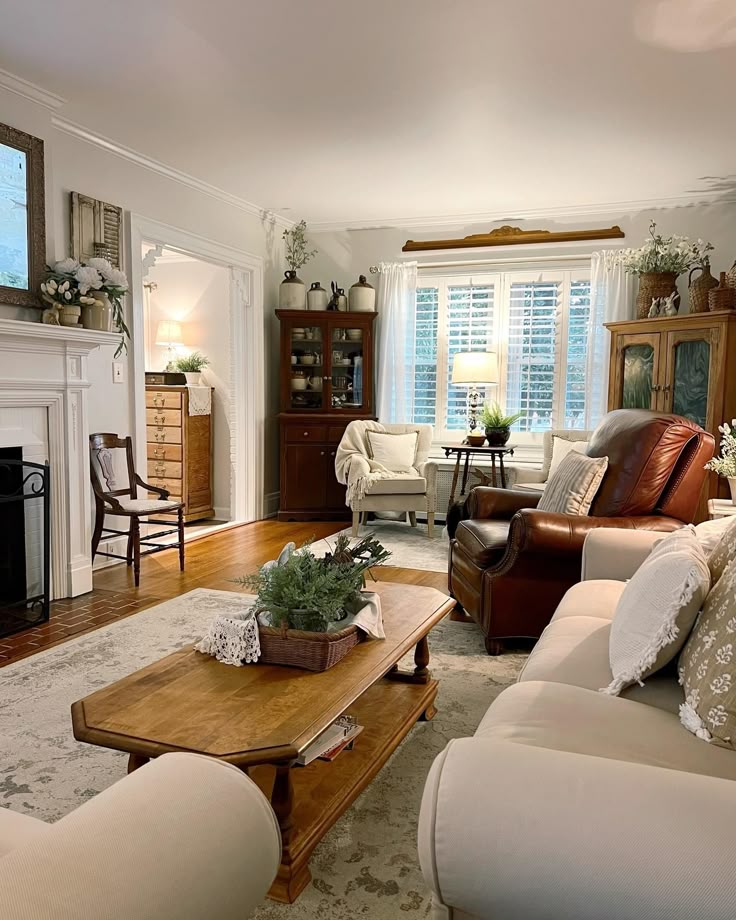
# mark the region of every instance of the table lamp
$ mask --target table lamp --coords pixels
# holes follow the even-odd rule
[[[453,385],[468,387],[467,405],[468,427],[469,433],[477,428],[477,412],[480,402],[479,386],[493,385],[498,383],[498,367],[497,354],[493,352],[461,352],[454,354],[451,381]]]
[[[158,322],[157,330],[155,340],[155,344],[159,346],[164,346],[168,348],[168,361],[165,369],[168,370],[176,357],[176,346],[183,343],[181,322],[169,320],[163,320]]]

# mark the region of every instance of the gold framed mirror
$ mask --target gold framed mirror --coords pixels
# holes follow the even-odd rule
[[[46,252],[45,217],[44,145],[42,140],[5,124],[0,124],[0,303],[30,307],[40,307],[39,286],[44,273]]]

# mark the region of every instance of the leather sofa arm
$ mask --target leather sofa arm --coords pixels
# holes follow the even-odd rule
[[[529,491],[477,486],[470,493],[466,503],[467,517],[471,519],[509,519],[520,509],[534,509],[541,497],[542,493],[536,494]]]
[[[682,522],[673,518],[655,515],[624,517],[600,517],[565,514],[523,508],[513,516],[510,527],[507,554],[515,556],[520,552],[564,553],[570,552],[581,553],[586,536],[595,529],[602,528],[645,530],[666,532],[683,527]]]
[[[32,841],[0,858],[1,917],[5,920],[158,920],[169,917],[178,920],[243,920],[261,902],[277,872],[281,854],[281,837],[272,807],[253,781],[231,764],[189,753],[165,754],[114,784],[39,834]]]
[[[419,858],[424,877],[433,894],[435,917],[452,915],[443,905],[468,917],[585,920],[687,920],[729,920],[733,915],[733,832],[736,813],[733,780],[512,742],[478,737],[452,741],[434,762],[426,783],[419,820]]]

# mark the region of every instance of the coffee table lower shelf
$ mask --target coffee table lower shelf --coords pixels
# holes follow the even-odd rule
[[[291,788],[289,828],[285,831],[282,860],[277,877],[270,890],[269,897],[279,902],[292,903],[311,880],[308,863],[312,852],[321,839],[376,775],[418,719],[433,717],[438,681],[430,679],[425,683],[405,683],[385,678],[370,687],[346,712],[354,716],[364,728],[352,751],[344,751],[332,762],[314,761],[306,767],[292,766],[288,771]],[[273,798],[276,769],[273,765],[262,765],[249,768],[248,773],[269,799]]]

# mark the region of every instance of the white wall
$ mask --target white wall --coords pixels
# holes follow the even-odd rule
[[[620,243],[628,247],[640,246],[647,234],[650,221],[655,219],[659,231],[666,234],[672,233],[710,240],[716,248],[712,261],[713,273],[730,268],[736,258],[736,203],[724,201],[673,208],[649,208],[634,212],[532,220],[520,221],[510,218],[501,222],[461,226],[450,225],[421,230],[411,227],[397,227],[310,233],[310,240],[320,253],[299,272],[304,281],[320,280],[326,288],[332,279],[347,289],[363,273],[377,287],[377,276],[369,274],[369,267],[383,261],[417,260],[419,264],[430,262],[480,261],[484,259],[519,258],[577,253],[583,254],[619,245],[618,241],[602,241],[590,244],[519,246],[432,252],[415,254],[402,253],[401,248],[408,239],[420,240],[464,237],[471,234],[487,232],[502,223],[529,229],[561,230],[609,227],[617,223],[627,236]],[[687,303],[686,289],[687,277],[682,275],[680,282],[683,305]]]
[[[78,191],[123,207],[125,211],[136,213],[248,252],[264,258],[264,305],[265,309],[267,422],[265,436],[265,492],[278,490],[278,430],[275,416],[278,409],[278,326],[273,311],[277,302],[281,268],[281,231],[270,222],[240,208],[59,130],[52,123],[52,111],[34,102],[0,87],[0,121],[43,139],[45,143],[47,254],[52,261],[69,254],[69,192]],[[98,349],[90,355],[89,368],[92,385],[90,396],[90,430],[133,431],[131,379],[126,367],[126,384],[116,385],[112,383],[111,361],[114,348]],[[38,311],[22,309],[0,303],[0,317],[38,321]],[[130,266],[130,252],[125,253],[125,265]]]
[[[163,370],[168,360],[168,348],[154,344],[158,321],[175,320],[181,322],[184,343],[179,350],[182,354],[197,350],[209,357],[210,365],[204,370],[204,382],[214,388],[212,408],[213,443],[213,503],[219,519],[230,520],[231,472],[230,388],[231,372],[230,315],[230,277],[228,269],[197,259],[167,262],[165,249],[164,256],[148,273],[148,281],[156,283],[156,288],[151,290],[146,320],[147,370]]]

